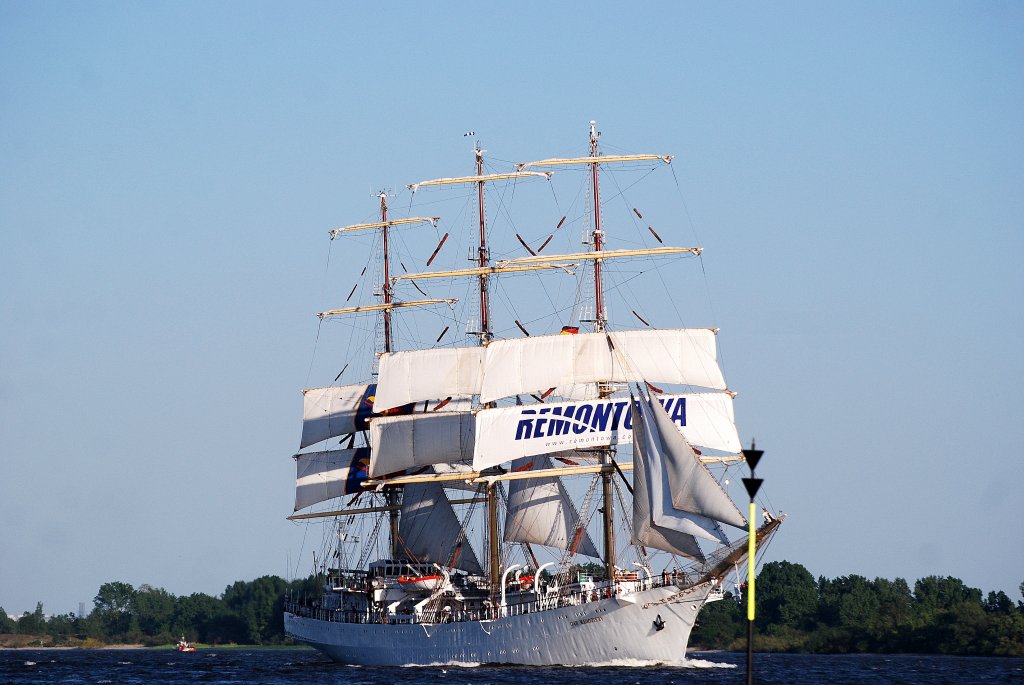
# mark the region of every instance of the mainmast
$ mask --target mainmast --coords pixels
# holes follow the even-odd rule
[[[607,579],[613,582],[615,569],[615,551],[613,505],[613,474],[610,469],[601,472],[602,490],[603,538]],[[598,150],[597,142],[599,134],[596,130],[596,122],[592,120],[590,124],[590,143],[591,173],[593,212],[592,244],[594,253],[601,253],[604,244],[601,223]],[[594,286],[595,302],[594,327],[595,332],[605,332],[607,321],[605,310],[602,275],[602,259],[594,258]],[[612,449],[603,449],[601,453],[601,465],[610,465],[614,463],[614,455]],[[599,398],[604,399],[612,394],[612,390],[608,385],[598,384]]]

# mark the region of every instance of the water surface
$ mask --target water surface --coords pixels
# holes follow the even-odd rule
[[[454,685],[579,685],[584,682],[618,685],[736,684],[745,682],[745,654],[718,652],[696,653],[683,665],[615,664],[587,667],[539,667],[472,665],[444,665],[424,667],[361,667],[336,664],[309,650],[226,650],[208,649],[188,654],[165,650],[0,650],[0,683],[25,684],[60,683],[116,684],[163,683],[173,685],[199,683],[215,684],[256,683],[271,685],[376,685],[383,683],[426,685],[450,683]],[[1009,684],[1024,685],[1024,659],[922,656],[755,654],[754,682],[766,684],[807,685],[854,683],[924,685]]]

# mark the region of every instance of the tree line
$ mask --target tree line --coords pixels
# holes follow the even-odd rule
[[[176,596],[161,588],[143,585],[136,589],[131,584],[119,581],[102,584],[94,598],[92,610],[84,617],[72,613],[46,617],[41,601],[34,612],[25,612],[18,620],[11,619],[0,606],[0,634],[38,637],[47,644],[141,644],[149,646],[173,644],[183,635],[188,641],[210,644],[234,644],[267,645],[284,643],[283,602],[286,593],[316,593],[318,584],[314,578],[288,582],[277,576],[264,576],[251,581],[238,581],[228,586],[222,595],[215,597],[204,593]]]
[[[821,653],[900,653],[1024,656],[1024,602],[1014,603],[1003,591],[991,592],[984,598],[980,589],[968,587],[958,578],[931,576],[917,580],[912,588],[903,578],[870,580],[858,575],[816,579],[800,564],[783,561],[767,563],[756,578],[755,650]],[[699,616],[699,624],[691,635],[691,644],[720,649],[745,650],[747,624],[746,601],[727,596],[727,600],[705,605]],[[1024,596],[1024,582],[1019,589]]]
[[[1003,591],[991,592],[986,597],[957,578],[932,576],[917,580],[912,589],[905,580],[869,579],[857,575],[816,579],[801,565],[785,561],[766,563],[757,578],[755,649],[762,651],[845,653],[938,653],[943,654],[1024,656],[1024,602],[1014,603]],[[251,581],[236,581],[217,597],[201,593],[179,596],[145,584],[137,588],[120,581],[101,584],[87,616],[69,614],[46,617],[42,604],[14,620],[0,607],[0,634],[37,637],[47,644],[173,644],[180,637],[207,644],[273,645],[286,643],[283,624],[283,604],[285,593],[316,595],[322,581],[312,577],[288,582],[277,576],[264,576]],[[691,645],[728,650],[745,650],[747,620],[744,602],[728,595],[726,600],[705,605],[691,639]]]

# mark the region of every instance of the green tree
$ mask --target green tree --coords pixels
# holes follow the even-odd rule
[[[806,568],[799,564],[782,561],[766,563],[757,577],[756,586],[757,616],[756,622],[760,630],[764,630],[772,624],[797,628],[806,628],[815,615],[817,609],[818,599],[817,589],[814,578]]]
[[[68,637],[79,632],[79,618],[73,613],[52,616],[46,622],[46,632],[58,641],[62,641]]]
[[[172,635],[183,635],[189,640],[215,644],[232,642],[241,643],[246,641],[246,627],[238,616],[228,608],[222,600],[203,593],[194,594],[177,598],[171,630]]]
[[[101,584],[97,594],[94,598],[94,613],[96,617],[96,621],[104,638],[111,638],[124,637],[132,629],[132,620],[134,616],[134,603],[136,592],[133,586],[127,583],[118,581]]]
[[[9,616],[2,606],[0,606],[0,634],[17,633],[17,622]]]
[[[1024,657],[1024,611],[1018,609],[1007,613],[998,612],[988,616],[988,640],[992,646],[992,654],[1000,656]]]
[[[724,600],[711,603],[706,605],[701,609],[691,637],[691,643],[710,648],[723,649],[728,649],[733,641],[745,634],[746,615],[743,607],[730,593],[726,593]]]
[[[841,637],[842,646],[836,645],[835,650],[861,652],[877,648],[876,630],[880,606],[880,601],[873,585],[864,576],[852,575],[829,580],[823,579],[819,582],[819,618],[828,625],[841,629],[835,636]]]
[[[897,578],[892,581],[877,577],[871,584],[879,601],[878,612],[874,626],[877,640],[877,651],[890,652],[904,651],[902,645],[909,639],[913,609],[913,595],[905,579]]]
[[[162,588],[154,588],[148,585],[142,585],[134,595],[134,609],[138,626],[144,635],[151,636],[156,636],[169,633],[175,612],[176,604],[175,597]]]
[[[251,643],[261,644],[283,637],[283,598],[288,584],[278,576],[264,576],[249,582],[239,581],[226,588],[223,597],[225,604],[234,611],[246,626],[247,638]]]
[[[958,604],[965,602],[981,604],[982,590],[968,587],[960,579],[951,577],[929,576],[918,580],[915,584],[914,593],[915,605],[919,612],[926,615],[930,612],[952,609]]]
[[[1014,605],[1011,599],[1002,591],[996,592],[989,592],[985,602],[985,610],[990,613],[1011,613],[1014,609]]]
[[[960,579],[949,577],[929,576],[916,581],[914,591],[914,634],[905,646],[906,650],[924,653],[966,654],[986,653],[983,646],[978,643],[979,637],[984,631],[985,615],[982,605],[980,589],[967,587]]]
[[[38,602],[35,611],[31,613],[25,612],[18,620],[18,631],[20,634],[33,635],[44,635],[46,632],[46,622],[42,602]]]

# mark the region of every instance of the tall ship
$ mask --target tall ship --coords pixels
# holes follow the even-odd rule
[[[663,242],[680,218],[644,206],[658,199],[638,189],[650,178],[671,168],[672,156],[607,150],[593,121],[579,154],[519,164],[489,159],[477,141],[474,148],[475,173],[423,181],[376,195],[374,215],[329,232],[354,283],[342,307],[321,312],[316,346],[334,334],[346,340],[344,356],[331,349],[320,366],[338,372],[329,386],[304,389],[302,435],[296,462],[295,520],[307,524],[319,591],[285,598],[285,633],[340,662],[373,665],[504,663],[535,665],[681,661],[700,609],[737,577],[751,549],[762,549],[783,518],[751,503],[745,516],[730,493],[746,466],[734,418],[733,397],[718,363],[717,328],[682,326],[679,275],[701,257],[702,247],[672,247]],[[431,210],[451,206],[454,216],[444,219]]]

